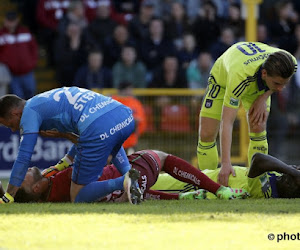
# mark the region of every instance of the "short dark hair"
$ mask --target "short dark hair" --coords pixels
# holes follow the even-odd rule
[[[276,185],[279,199],[280,198],[300,198],[300,188],[294,178],[294,177],[288,174],[282,174],[281,176],[277,176],[276,181]]]
[[[23,187],[19,188],[14,198],[14,201],[18,203],[24,203],[37,202],[39,200],[40,196],[41,195],[32,192],[30,193],[26,192],[26,191]]]
[[[35,202],[39,200],[41,195],[42,194],[33,192],[32,187],[31,185],[30,190],[31,191],[25,191],[27,190],[23,187],[20,187],[17,192],[14,198],[15,202],[24,203]],[[40,171],[37,167],[32,167],[33,171],[34,184],[41,180],[43,177]]]
[[[295,67],[295,63],[292,57],[289,53],[282,51],[278,51],[269,55],[269,56],[263,64],[262,67],[267,71],[268,75],[273,76],[278,76],[283,78],[286,79],[292,76],[296,69]]]
[[[9,112],[12,108],[20,106],[20,105],[24,100],[16,95],[8,94],[3,96],[0,99],[0,117],[2,118],[6,118]]]

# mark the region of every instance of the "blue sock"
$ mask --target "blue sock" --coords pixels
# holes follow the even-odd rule
[[[123,147],[122,146],[118,152],[114,158],[113,156],[112,162],[121,174],[123,175],[125,174],[130,170],[131,166],[129,162],[125,151]]]
[[[112,179],[104,181],[98,181],[92,182],[82,188],[77,195],[75,199],[75,203],[84,202],[93,202],[100,198],[101,198],[111,193],[116,190],[124,190],[123,184],[124,180],[124,176],[122,176],[115,179]]]

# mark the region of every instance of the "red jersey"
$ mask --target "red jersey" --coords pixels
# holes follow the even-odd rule
[[[13,75],[23,75],[28,73],[34,69],[37,63],[38,57],[38,48],[37,43],[35,39],[30,32],[29,29],[24,26],[18,25],[14,33],[10,33],[8,29],[4,27],[0,30],[0,61],[8,66]]]
[[[59,21],[63,16],[66,12],[70,4],[70,0],[40,0],[38,1],[37,10],[37,20],[39,25],[43,27],[51,29],[55,31],[57,27]]]
[[[139,183],[142,193],[147,192],[155,183],[158,177],[161,167],[160,160],[157,154],[150,150],[143,150],[145,151],[140,151],[128,156],[129,161],[133,168],[137,169],[140,173]],[[58,173],[50,178],[50,188],[48,196],[45,202],[70,202],[70,189],[71,183],[72,167]],[[121,176],[121,175],[113,164],[104,167],[102,176],[97,180],[102,181],[109,179],[113,179]],[[105,197],[100,201],[112,201],[120,196],[123,192],[117,191]]]

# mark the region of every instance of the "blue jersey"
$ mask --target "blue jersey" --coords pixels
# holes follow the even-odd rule
[[[104,96],[89,90],[76,87],[63,87],[46,92],[35,96],[27,101],[24,107],[20,123],[20,127],[21,141],[18,155],[13,167],[9,183],[15,186],[20,186],[23,181],[31,159],[37,139],[39,131],[44,130],[56,130],[60,132],[72,132],[79,135],[79,140],[88,141],[99,139],[100,130],[112,123],[107,122],[107,113],[123,105],[109,97]],[[104,116],[103,123],[97,122]],[[87,130],[90,124],[92,128]],[[110,152],[104,152],[107,154]]]
[[[45,92],[35,96],[27,101],[23,111],[20,125],[21,131],[21,135],[26,134],[37,133],[41,130],[50,130],[54,129],[61,132],[72,132],[79,135],[94,121],[99,117],[105,114],[120,105],[120,103],[110,98],[89,90],[76,87],[64,87]]]

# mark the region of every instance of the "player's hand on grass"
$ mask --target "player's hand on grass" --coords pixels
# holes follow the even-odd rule
[[[8,193],[6,192],[2,197],[1,199],[0,197],[0,204],[12,203],[14,202],[14,198]]]
[[[235,177],[235,172],[233,168],[230,163],[226,163],[228,164],[222,164],[218,177],[218,183],[224,186],[228,186],[228,180],[231,173],[233,177],[234,175]]]
[[[67,155],[61,159],[55,166],[52,166],[48,168],[43,170],[42,173],[43,177],[45,177],[47,178],[54,175],[70,166],[72,163],[72,162],[68,157]]]

